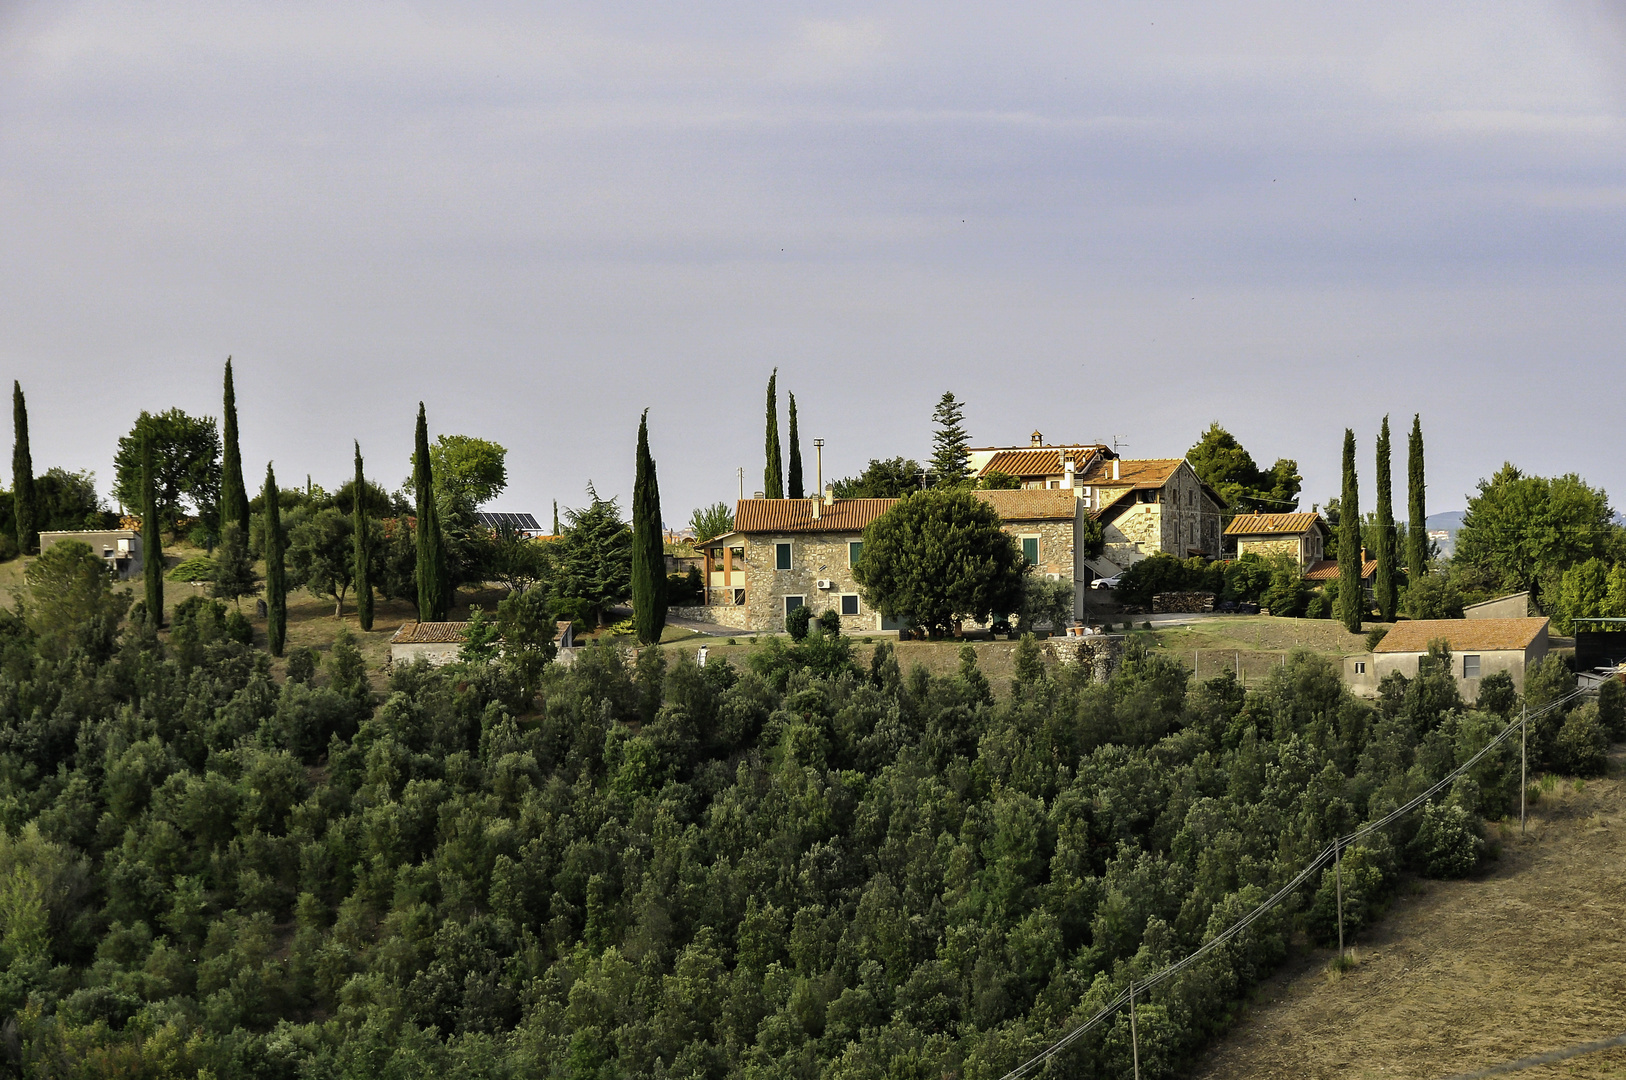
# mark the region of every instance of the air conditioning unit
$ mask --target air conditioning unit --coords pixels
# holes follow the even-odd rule
[[[1060,580],[1060,573],[1046,573],[1046,578],[1053,581]]]
[[[829,579],[818,579],[816,583],[816,587],[821,590],[828,590],[833,588],[833,581]]]

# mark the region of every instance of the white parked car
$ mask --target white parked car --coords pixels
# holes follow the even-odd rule
[[[1121,575],[1117,575],[1109,578],[1099,578],[1090,583],[1090,587],[1096,589],[1115,589],[1120,583],[1121,579]]]

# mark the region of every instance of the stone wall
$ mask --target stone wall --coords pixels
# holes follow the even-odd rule
[[[1074,578],[1074,524],[1072,520],[1050,520],[1029,521],[1013,520],[1004,522],[1003,531],[1019,539],[1025,536],[1037,536],[1039,540],[1039,561],[1036,567],[1037,572],[1045,574],[1057,574],[1061,580],[1071,582]]]
[[[1050,652],[1061,663],[1082,665],[1090,674],[1092,682],[1103,683],[1110,679],[1121,663],[1123,652],[1123,639],[1116,637],[1099,635],[1086,637],[1054,639],[1047,643]]]
[[[781,536],[747,536],[745,548],[746,577],[748,593],[743,626],[754,631],[783,631],[785,618],[784,597],[800,594],[815,617],[830,609],[840,610],[840,595],[860,593],[848,563],[848,542],[862,540],[861,534],[800,533]],[[879,626],[878,615],[859,598],[859,615],[840,617],[843,633],[873,631]],[[775,570],[775,543],[791,542],[791,570]],[[831,580],[833,586],[825,591],[816,587],[819,579]]]
[[[1296,559],[1300,558],[1300,537],[1294,536],[1281,539],[1239,539],[1237,547],[1238,557],[1252,553],[1268,560],[1280,554],[1287,554]]]
[[[1152,613],[1194,613],[1213,612],[1215,603],[1215,595],[1210,592],[1174,592],[1154,594],[1152,605]]]
[[[746,607],[731,605],[709,605],[707,606],[692,606],[672,607],[668,609],[668,616],[693,621],[714,624],[724,628],[745,628]]]

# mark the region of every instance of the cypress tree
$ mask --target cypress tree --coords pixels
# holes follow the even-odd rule
[[[282,657],[286,636],[286,584],[284,558],[284,541],[280,520],[279,492],[272,465],[268,464],[263,492],[264,512],[264,548],[266,564],[265,587],[267,610],[267,630],[269,650],[273,656]]]
[[[646,409],[640,422],[637,447],[635,481],[633,495],[633,532],[631,586],[635,628],[640,642],[647,645],[658,642],[666,621],[667,607],[665,588],[663,532],[656,467],[649,450]]]
[[[1396,573],[1397,540],[1392,501],[1391,454],[1391,440],[1388,415],[1383,418],[1376,449],[1376,498],[1377,536],[1375,598],[1380,622],[1394,622],[1398,599],[1398,587]]]
[[[766,399],[766,425],[765,452],[766,458],[763,493],[765,498],[775,499],[784,497],[783,473],[777,414],[776,393],[777,368],[775,368],[768,383]]]
[[[790,394],[788,408],[788,445],[789,457],[788,462],[787,491],[788,497],[792,499],[801,499],[805,497],[802,459],[800,454],[796,403],[794,394]]]
[[[1416,582],[1427,570],[1428,541],[1426,523],[1424,456],[1423,438],[1420,425],[1420,414],[1414,414],[1414,423],[1409,442],[1408,465],[1408,519],[1407,569],[1411,581]]]
[[[1365,605],[1362,583],[1361,528],[1355,460],[1355,440],[1352,430],[1346,429],[1343,453],[1343,479],[1338,530],[1338,559],[1340,575],[1339,608],[1344,625],[1352,633],[1360,633]]]
[[[560,535],[560,524],[558,510],[558,502],[556,499],[552,501],[552,535],[556,536]]]
[[[369,520],[365,504],[366,485],[358,439],[355,444],[355,472],[353,501],[354,565],[353,573],[360,630],[371,631],[373,623],[374,600],[370,577],[371,549],[368,525]]]
[[[435,496],[424,405],[420,402],[415,441],[414,462],[414,483],[417,506],[417,565],[416,570],[419,620],[437,622],[446,620],[448,598],[446,554],[440,528]]]
[[[32,468],[26,401],[19,382],[14,381],[14,426],[13,487],[14,511],[19,551],[23,554],[36,553],[38,548],[37,517],[37,499]]]
[[[249,535],[250,522],[249,503],[241,464],[237,415],[231,357],[225,363],[222,444],[222,469],[219,512],[222,535],[226,523],[237,523],[245,538]]]
[[[144,433],[141,441],[143,573],[146,606],[155,626],[162,627],[164,599],[163,573],[164,569],[156,492],[156,471],[151,433]]]

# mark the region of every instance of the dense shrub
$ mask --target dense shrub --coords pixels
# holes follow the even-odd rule
[[[1570,713],[1557,734],[1554,755],[1556,767],[1564,774],[1581,777],[1602,776],[1606,770],[1609,739],[1599,719],[1599,708],[1596,702],[1589,702]]]
[[[794,641],[802,641],[807,635],[809,626],[813,617],[810,609],[804,605],[799,605],[786,614],[786,631]]]
[[[1468,812],[1460,805],[1434,803],[1424,808],[1422,819],[1410,849],[1418,868],[1431,878],[1460,878],[1472,873],[1477,866],[1483,851],[1483,842]]]

